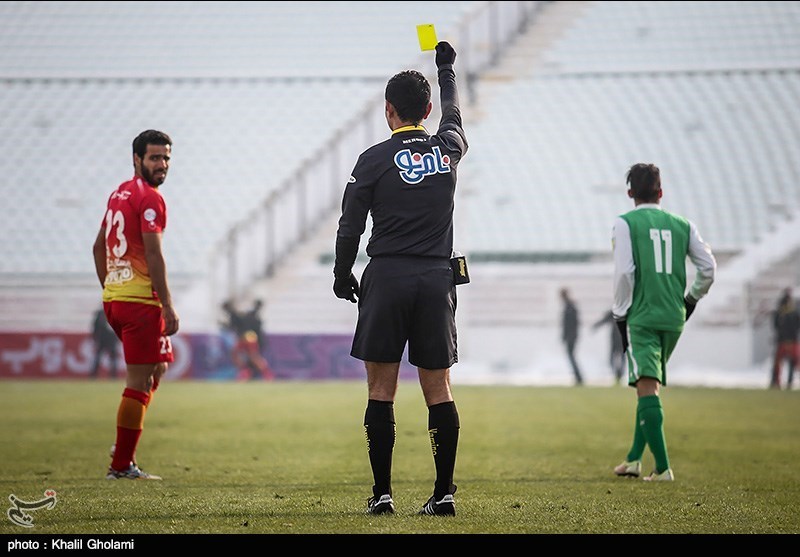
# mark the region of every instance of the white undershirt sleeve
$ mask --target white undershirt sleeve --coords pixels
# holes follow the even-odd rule
[[[630,230],[626,221],[619,216],[614,222],[612,240],[614,265],[612,314],[615,320],[625,319],[632,303],[635,277],[635,267],[630,236]]]
[[[701,237],[695,225],[690,222],[690,232],[688,256],[696,268],[697,272],[694,281],[689,290],[688,295],[696,301],[699,300],[706,295],[715,279],[716,267],[716,261],[710,247]]]

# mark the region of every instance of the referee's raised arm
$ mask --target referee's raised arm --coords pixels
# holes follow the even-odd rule
[[[456,54],[451,45],[446,42],[438,42],[436,49],[437,74],[440,91],[441,115],[440,124],[436,135],[460,158],[468,151],[468,144],[463,126],[454,66]]]

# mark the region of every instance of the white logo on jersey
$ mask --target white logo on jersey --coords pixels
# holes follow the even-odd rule
[[[447,155],[442,155],[438,146],[434,146],[431,153],[412,153],[410,149],[405,149],[397,152],[394,157],[394,162],[401,172],[399,173],[402,179],[407,183],[412,184],[416,184],[422,181],[427,175],[450,172],[450,157]]]
[[[153,208],[149,208],[145,210],[143,215],[145,220],[152,223],[156,218],[156,212]]]
[[[119,199],[124,201],[130,197],[131,193],[130,191],[114,191],[111,197],[113,199]]]

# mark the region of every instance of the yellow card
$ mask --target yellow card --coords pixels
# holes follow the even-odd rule
[[[436,35],[435,29],[433,24],[421,24],[417,26],[417,31],[420,47],[422,51],[435,50],[438,41]]]

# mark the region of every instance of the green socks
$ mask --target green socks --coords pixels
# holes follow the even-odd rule
[[[639,416],[639,410],[638,407],[635,416],[635,422],[633,443],[625,461],[632,462],[641,460],[647,443],[642,427],[643,423]]]
[[[639,397],[637,407],[637,429],[634,438],[634,449],[636,445],[636,441],[640,430],[655,459],[656,471],[662,473],[670,468],[665,436],[663,426],[664,416],[660,398],[656,395]]]

